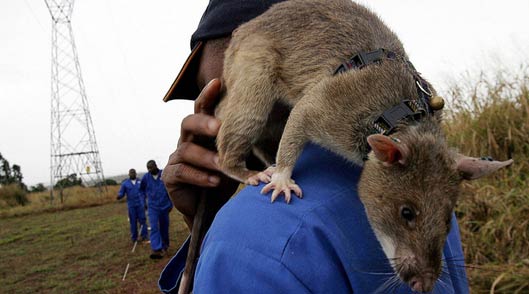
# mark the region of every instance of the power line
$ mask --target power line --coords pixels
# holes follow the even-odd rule
[[[36,14],[33,9],[29,4],[27,0],[24,0],[25,5],[27,6],[32,16],[35,20],[39,26],[42,30],[42,31],[46,32],[47,31],[44,26],[39,20]]]

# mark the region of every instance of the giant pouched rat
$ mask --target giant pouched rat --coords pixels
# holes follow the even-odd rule
[[[217,141],[221,168],[226,174],[242,182],[256,185],[259,181],[270,182],[262,189],[263,193],[273,190],[272,201],[282,192],[289,203],[291,190],[301,198],[301,190],[291,178],[292,170],[305,142],[312,141],[364,167],[359,184],[359,195],[365,207],[370,223],[388,258],[401,279],[417,291],[430,291],[441,272],[441,252],[448,232],[452,212],[457,200],[461,181],[480,177],[512,163],[481,160],[460,155],[447,146],[440,123],[441,118],[439,100],[434,104],[435,90],[414,68],[397,36],[373,13],[366,8],[347,0],[291,0],[272,6],[268,11],[234,31],[230,44],[225,53],[223,78],[224,96],[217,108],[216,115],[222,122]],[[244,164],[248,154],[253,151],[262,158],[271,158],[260,150],[259,142],[266,141],[267,137],[281,135],[281,127],[271,133],[269,128],[277,123],[269,119],[273,106],[286,103],[292,109],[281,137],[276,159],[276,166],[264,172],[248,170]]]

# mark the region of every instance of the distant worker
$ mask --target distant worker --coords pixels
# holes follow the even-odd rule
[[[169,213],[172,209],[173,205],[169,198],[168,194],[162,181],[162,171],[157,166],[155,160],[148,160],[147,165],[148,173],[143,176],[141,182],[140,191],[146,195],[148,207],[148,215],[151,228],[150,237],[152,253],[151,252],[150,258],[155,259],[159,259],[164,256],[169,245]]]
[[[126,196],[127,198],[128,211],[130,226],[131,238],[133,243],[137,241],[147,241],[148,239],[145,211],[145,194],[140,191],[140,185],[141,181],[137,179],[136,169],[130,169],[128,174],[129,178],[125,180],[121,183],[121,187],[118,193],[117,200],[119,200]],[[138,230],[137,226],[139,222],[141,230],[141,238],[138,240]]]

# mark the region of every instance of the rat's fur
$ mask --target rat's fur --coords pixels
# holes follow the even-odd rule
[[[359,185],[359,194],[365,206],[369,220],[386,254],[401,278],[415,290],[430,291],[441,271],[441,251],[446,238],[453,208],[456,202],[460,183],[463,178],[460,173],[469,166],[447,147],[440,125],[440,115],[429,116],[418,122],[401,125],[393,137],[398,138],[397,143],[382,135],[372,135],[373,121],[386,110],[406,99],[419,99],[413,71],[405,61],[407,56],[399,39],[377,16],[364,7],[347,0],[293,0],[273,5],[268,11],[237,29],[225,54],[223,78],[225,95],[215,113],[223,121],[217,140],[221,167],[226,174],[243,182],[257,185],[258,181],[269,181],[269,174],[246,170],[245,160],[251,151],[259,148],[261,141],[280,136],[282,125],[269,118],[274,105],[288,104],[292,109],[280,141],[275,170],[270,183],[262,191],[274,190],[272,200],[282,191],[289,202],[291,189],[301,196],[301,190],[290,178],[296,160],[307,141],[312,141],[339,154],[348,160],[365,167]],[[368,52],[381,48],[395,52],[400,57],[335,75],[334,70],[344,61],[361,52]],[[490,169],[478,162],[480,169],[467,172],[480,176],[506,165],[501,163]],[[416,215],[411,222],[402,217],[402,207],[410,208]],[[370,149],[369,160],[364,161]]]
[[[216,114],[223,122],[217,141],[220,157],[220,162],[226,173],[243,182],[254,173],[244,170],[244,159],[262,133],[272,107],[277,102],[293,106],[300,102],[299,106],[316,113],[311,122],[311,126],[325,118],[335,131],[337,126],[352,128],[367,134],[370,120],[402,98],[399,91],[393,88],[393,84],[402,85],[409,97],[417,96],[411,75],[396,74],[407,72],[403,63],[391,61],[356,72],[352,71],[335,77],[331,76],[337,66],[358,52],[384,48],[406,57],[403,47],[397,37],[382,22],[379,18],[365,8],[349,1],[316,1],[292,0],[275,5],[262,15],[241,26],[234,32],[230,45],[225,54],[224,71],[223,75],[226,94],[219,106]],[[366,153],[367,147],[363,135],[354,141],[355,152]],[[403,79],[389,83],[384,82],[389,70],[396,75],[391,79]],[[380,87],[377,98],[372,97],[375,87]],[[319,105],[308,109],[313,101]],[[353,134],[341,129],[340,134]],[[356,162],[361,164],[361,157],[356,156]],[[340,94],[334,97],[327,90]],[[351,115],[348,110],[360,110]],[[356,121],[352,123],[348,121],[352,116]],[[351,106],[344,109],[344,102]],[[390,67],[387,71],[379,67]],[[295,110],[290,117],[296,116]]]

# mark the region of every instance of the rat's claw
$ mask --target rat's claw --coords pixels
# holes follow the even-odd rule
[[[288,205],[290,203],[291,199],[291,193],[289,188],[285,188],[287,189],[283,189],[283,191],[285,195],[285,201]]]
[[[263,187],[261,191],[261,194],[266,194],[275,187],[274,186],[272,183],[269,183]]]
[[[273,179],[270,183],[264,186],[261,191],[261,194],[266,194],[272,190],[273,192],[271,198],[271,202],[274,202],[279,196],[282,192],[284,194],[286,203],[290,203],[292,197],[291,195],[291,191],[294,191],[295,195],[302,199],[302,191],[299,186],[295,184],[294,180],[289,179],[286,181],[278,181]]]
[[[269,183],[271,180],[271,176],[269,175],[265,172],[259,172],[247,178],[246,182],[244,183],[251,185],[256,186],[260,183],[258,182]]]
[[[271,203],[273,203],[277,198],[280,194],[280,190],[274,190],[271,197]]]
[[[292,189],[296,195],[297,196],[301,199],[303,197],[302,195],[302,191],[298,185],[296,184],[292,184],[290,187],[291,191]]]

